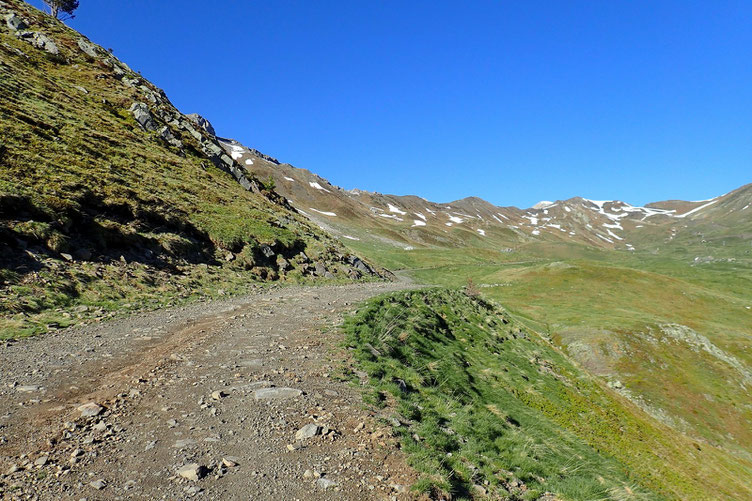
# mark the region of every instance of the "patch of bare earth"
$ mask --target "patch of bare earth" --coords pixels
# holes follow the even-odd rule
[[[246,297],[136,315],[123,320],[76,329],[0,346],[0,493],[4,499],[300,499],[408,499],[417,474],[408,467],[388,429],[364,408],[358,388],[335,377],[344,357],[336,324],[356,303],[377,294],[404,287],[399,284],[358,284],[345,286],[277,288]]]

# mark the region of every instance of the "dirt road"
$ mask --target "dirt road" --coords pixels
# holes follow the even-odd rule
[[[358,386],[337,377],[346,354],[339,346],[340,336],[335,327],[355,304],[374,295],[406,287],[402,283],[312,287],[280,287],[239,298],[152,312],[0,346],[0,497],[7,499],[269,499],[284,500],[347,499],[408,499],[407,488],[416,478],[383,423],[363,407]]]

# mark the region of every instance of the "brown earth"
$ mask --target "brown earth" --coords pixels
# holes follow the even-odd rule
[[[390,414],[376,415],[364,407],[358,386],[340,376],[348,363],[337,325],[354,304],[380,293],[407,287],[404,283],[371,283],[342,286],[277,287],[249,296],[139,314],[125,319],[73,329],[0,346],[0,497],[7,499],[301,499],[410,499],[409,487],[417,478],[382,420]],[[197,464],[198,481],[181,477],[178,470],[187,465]],[[103,407],[86,418],[78,407],[91,401]],[[297,440],[296,431],[309,424],[315,437]],[[280,388],[300,390],[298,397],[264,399],[284,393]]]

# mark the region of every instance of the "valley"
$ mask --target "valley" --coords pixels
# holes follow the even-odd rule
[[[82,35],[21,0],[0,1],[0,499],[452,499],[559,500],[750,499],[752,489],[752,183],[702,201],[663,200],[643,205],[579,197],[541,202],[529,208],[496,205],[475,196],[446,202],[337,186],[314,172],[285,163],[235,140],[219,136],[207,117],[179,110],[158,86]]]

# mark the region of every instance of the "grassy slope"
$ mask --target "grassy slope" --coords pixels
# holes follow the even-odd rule
[[[567,499],[657,499],[662,497],[686,499],[740,499],[752,496],[752,464],[734,459],[710,446],[695,443],[654,420],[589,376],[547,341],[509,321],[511,316],[499,307],[452,290],[435,289],[391,295],[371,301],[345,324],[348,340],[363,368],[369,373],[374,390],[372,403],[394,401],[403,425],[395,428],[416,466],[427,474],[419,488],[469,497],[478,493],[477,484],[499,496],[535,500],[547,491]]]
[[[101,317],[125,305],[158,305],[192,296],[244,290],[250,282],[279,276],[276,261],[259,256],[259,244],[270,244],[293,264],[286,277],[296,279],[302,275],[291,257],[303,249],[313,259],[330,262],[343,248],[303,218],[274,202],[273,192],[257,194],[244,190],[231,175],[212,166],[193,136],[170,127],[185,145],[183,152],[138,126],[128,108],[135,102],[148,102],[148,94],[160,91],[100,48],[98,57],[87,56],[77,45],[79,34],[22,2],[12,1],[6,3],[30,24],[30,29],[51,36],[61,53],[54,57],[13,36],[2,23],[0,38],[0,216],[0,338],[44,332],[48,327],[69,325],[79,317]],[[178,115],[177,111],[167,102],[149,107]],[[142,88],[124,85],[126,79],[140,79]],[[112,64],[125,68],[125,78],[116,75]],[[73,255],[75,263],[63,261],[61,252]],[[225,261],[231,251],[234,261]]]
[[[727,464],[746,465],[752,456],[752,434],[747,423],[752,422],[752,403],[747,392],[752,355],[749,340],[752,335],[752,269],[744,258],[695,266],[673,253],[639,254],[598,250],[575,245],[537,244],[517,247],[514,252],[496,252],[485,249],[421,249],[405,252],[382,246],[369,248],[369,243],[354,242],[358,250],[397,269],[408,270],[419,282],[454,287],[473,279],[483,296],[503,303],[518,321],[542,334],[592,374],[623,387],[615,391],[642,407],[663,423],[673,426],[666,436],[690,438],[703,447],[714,447],[714,457],[704,459],[710,469],[725,469]],[[660,329],[660,324],[684,324],[708,339],[731,363],[691,342],[670,337]],[[667,468],[685,472],[686,464],[668,462]],[[739,486],[741,476],[729,480]]]

